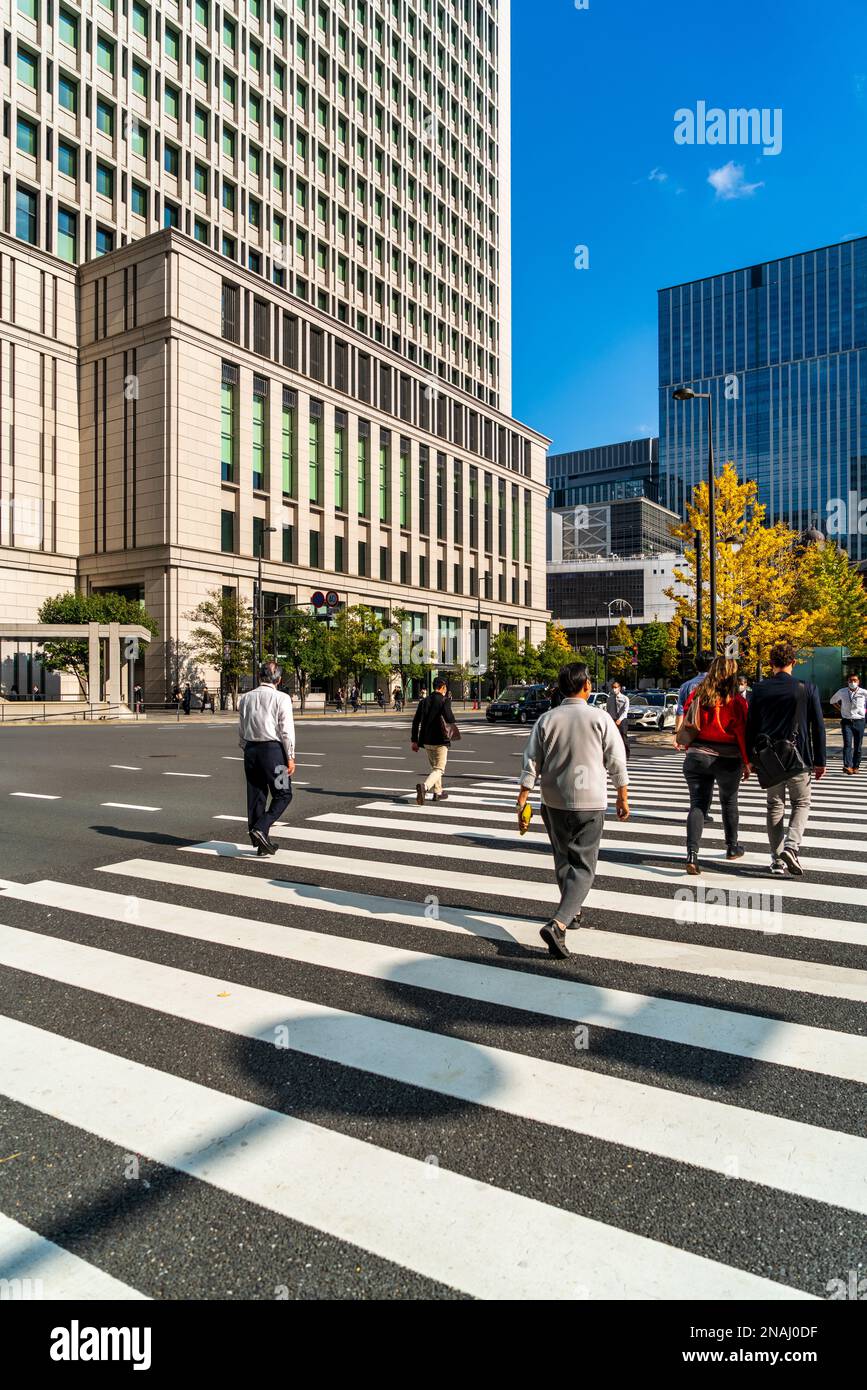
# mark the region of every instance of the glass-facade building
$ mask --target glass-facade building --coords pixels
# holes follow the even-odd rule
[[[860,238],[659,291],[660,503],[680,511],[693,485],[704,477],[707,463],[707,408],[704,401],[675,401],[671,391],[682,384],[711,394],[714,414],[714,447],[717,466],[731,459],[742,478],[755,478],[770,521],[782,520],[799,532],[812,526],[836,536],[854,559],[867,556],[867,536],[859,534],[859,500],[867,496],[867,238]]]
[[[549,490],[548,508],[591,504],[600,504],[630,498],[643,498],[658,502],[658,439],[644,438],[558,454],[549,454],[546,467]]]

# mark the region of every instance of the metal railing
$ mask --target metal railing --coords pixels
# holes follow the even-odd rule
[[[0,724],[25,723],[46,723],[53,720],[96,722],[120,718],[120,711],[125,711],[134,718],[138,718],[126,704],[96,704],[83,706],[77,709],[61,710],[49,710],[46,702],[40,710],[35,708],[25,713],[12,712],[17,702],[0,701]]]

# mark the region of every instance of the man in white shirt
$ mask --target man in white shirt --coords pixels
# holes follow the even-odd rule
[[[844,748],[844,770],[847,775],[854,775],[860,770],[862,745],[867,719],[867,689],[861,687],[858,675],[851,672],[847,679],[847,685],[838,690],[831,698],[831,704],[839,708],[841,715],[841,726]]]
[[[295,770],[295,737],[291,698],[277,688],[282,675],[274,663],[264,663],[259,669],[259,685],[239,699],[239,744],[244,750],[244,766],[247,788],[248,826],[250,840],[260,856],[276,853],[278,847],[270,839],[269,831],[292,801],[291,777]]]

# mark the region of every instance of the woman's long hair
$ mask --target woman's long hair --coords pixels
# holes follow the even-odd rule
[[[735,693],[738,672],[737,661],[717,656],[711,663],[705,678],[696,689],[696,701],[701,705],[711,709],[722,703],[727,703]]]

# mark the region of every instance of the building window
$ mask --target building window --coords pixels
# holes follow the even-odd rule
[[[341,412],[335,412],[334,451],[334,506],[337,511],[346,511],[346,416]]]
[[[72,114],[77,114],[78,106],[78,86],[77,82],[61,73],[58,79],[58,105]],[[99,105],[102,103],[98,103],[97,113],[99,117]],[[97,121],[99,128],[103,129]]]
[[[209,171],[207,167],[196,160],[194,167],[194,192],[207,197],[209,185]]]
[[[76,15],[62,6],[59,8],[58,23],[58,34],[61,41],[71,47],[77,49],[78,45],[78,19]]]
[[[149,93],[149,69],[137,61],[132,62],[132,88],[134,94],[146,99]],[[179,91],[166,83],[164,91],[164,108],[166,115],[173,119],[177,120],[179,111]]]
[[[137,120],[133,120],[131,127],[130,147],[133,154],[147,161],[149,153],[149,129]]]
[[[239,313],[240,291],[237,285],[222,281],[222,300],[221,305],[222,337],[236,343],[240,343],[240,317]]]
[[[345,544],[344,537],[340,536],[335,536],[334,543],[334,567],[336,572],[341,573],[346,572],[345,553]]]
[[[37,87],[39,68],[38,57],[19,45],[17,52],[17,73],[18,81],[34,89]]]
[[[284,496],[296,497],[297,493],[297,442],[296,399],[295,392],[284,387],[282,409],[282,489]]]
[[[207,141],[209,137],[209,113],[197,105],[195,109],[194,120],[194,133],[197,138]],[[168,86],[166,89],[168,93]]]
[[[324,381],[324,335],[322,331],[311,327],[309,340],[310,350],[309,373],[315,380]]]
[[[295,527],[291,524],[284,523],[282,527],[282,559],[284,563],[295,563],[296,554],[295,539]]]
[[[380,546],[380,579],[387,581],[390,579],[390,573],[389,552],[387,546]]]
[[[148,209],[148,192],[146,188],[133,182],[131,185],[130,206],[133,213],[143,217],[147,217]]]
[[[16,140],[17,149],[23,153],[35,157],[38,152],[38,126],[33,122],[19,115],[17,119]],[[67,149],[72,148],[66,145]]]
[[[264,558],[265,524],[264,518],[254,516],[252,520],[252,552],[255,557],[260,557]]]
[[[491,474],[485,471],[484,476],[484,548],[486,553],[491,553],[493,546],[493,483]]]
[[[77,237],[78,231],[78,221],[76,212],[59,207],[57,218],[57,241],[56,252],[60,258],[72,263],[77,263],[78,257],[77,253],[78,249]]]
[[[322,504],[322,403],[310,400],[310,409],[308,447],[309,501],[317,506]]]
[[[267,404],[268,384],[265,378],[254,375],[253,382],[252,445],[252,481],[254,490],[262,490],[266,487],[267,443],[268,426],[267,415]]]
[[[140,0],[134,0],[132,8],[132,22],[133,32],[143,38],[147,38],[149,34],[150,20],[150,16],[148,7],[141,3]]]
[[[368,542],[364,541],[359,541],[358,546],[358,573],[360,577],[368,577],[369,557],[369,549]]]
[[[113,42],[100,35],[97,41],[97,67],[113,78],[115,69],[115,47]],[[135,79],[135,70],[140,65],[133,63],[133,76]]]
[[[233,511],[229,510],[221,510],[221,551],[231,553],[235,552],[235,541],[234,537],[235,525],[235,516]]]
[[[402,438],[400,442],[399,467],[399,526],[406,528],[410,523],[410,508],[411,504],[409,471],[410,467],[410,444],[408,439]]]
[[[525,489],[524,494],[524,562],[529,565],[532,561],[532,549],[531,508],[531,495],[530,491]]]
[[[97,225],[96,232],[96,241],[95,246],[96,252],[96,256],[101,256],[114,250],[114,234],[111,230]]]
[[[470,545],[473,550],[478,548],[478,469],[470,465],[469,472],[469,519]]]
[[[78,149],[64,140],[58,140],[58,147],[57,161],[59,172],[73,178],[77,178],[78,172]]]
[[[221,404],[221,480],[230,483],[236,483],[238,411],[238,369],[235,364],[223,362],[222,367]]]
[[[282,320],[283,340],[283,365],[297,371],[298,361],[298,321],[297,317],[284,312]]]
[[[171,60],[177,63],[180,56],[180,33],[167,23],[165,26],[164,39],[164,48],[166,56]]]
[[[379,518],[381,522],[390,522],[390,434],[386,431],[380,431],[379,460]]]
[[[16,192],[16,236],[20,239],[34,245],[38,243],[38,195],[19,186]]]
[[[210,232],[208,223],[197,217],[194,221],[194,237],[196,241],[207,246],[210,244]]]
[[[180,209],[176,206],[166,202],[164,206],[164,226],[167,228],[180,228]]]
[[[446,517],[446,455],[438,453],[436,471],[436,532],[438,541],[445,539]]]
[[[270,356],[270,307],[267,301],[254,297],[253,304],[253,349],[258,355]]]
[[[365,517],[369,517],[370,495],[370,456],[369,423],[360,420],[359,425],[358,452],[358,515]]]
[[[97,193],[109,199],[113,197],[114,191],[114,170],[110,167],[98,161],[96,168],[96,189]]]
[[[96,119],[97,129],[102,133],[110,137],[114,135],[114,107],[101,99],[97,99]],[[133,132],[130,143],[134,147],[134,134],[137,123],[133,122]]]
[[[318,569],[320,565],[320,549],[321,535],[319,531],[310,530],[309,535],[309,565],[313,568]]]

